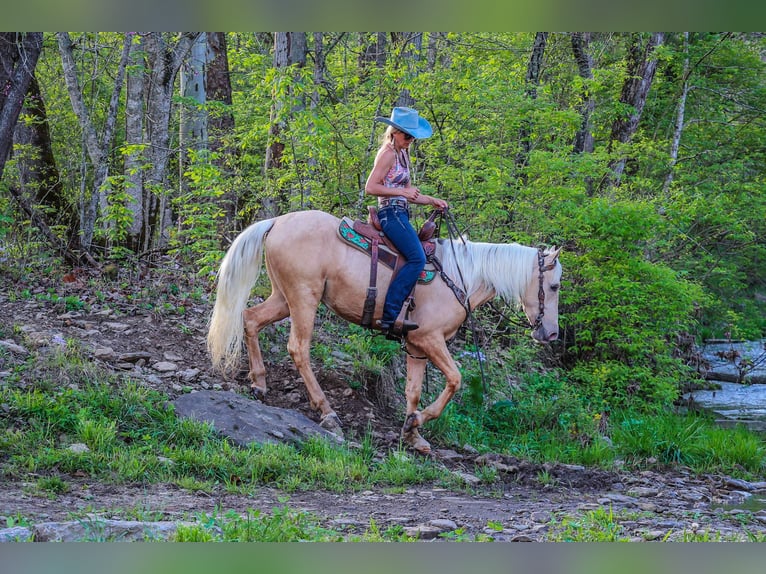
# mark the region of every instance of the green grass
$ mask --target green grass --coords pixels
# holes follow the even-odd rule
[[[338,445],[317,438],[306,441],[300,448],[284,444],[255,444],[240,448],[218,434],[209,424],[177,418],[167,396],[133,381],[121,379],[79,361],[67,350],[45,359],[47,368],[58,374],[64,368],[72,384],[66,388],[41,379],[31,388],[4,387],[0,392],[0,451],[0,476],[19,479],[32,473],[47,477],[49,484],[39,486],[40,490],[53,493],[63,492],[70,475],[117,483],[173,483],[191,491],[211,491],[216,485],[242,492],[266,485],[292,491],[322,488],[340,492],[378,485],[389,486],[447,480],[446,471],[437,465],[420,461],[402,451],[391,452],[381,460],[374,459],[375,449],[370,435],[365,436],[358,447]]]

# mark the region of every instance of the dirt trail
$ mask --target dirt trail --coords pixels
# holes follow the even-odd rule
[[[442,449],[434,453],[439,462],[463,478],[468,491],[451,492],[434,485],[414,487],[403,492],[390,489],[343,493],[317,492],[286,493],[260,487],[245,497],[223,492],[195,493],[166,485],[112,485],[67,478],[72,488],[53,500],[33,495],[25,482],[0,481],[0,518],[21,515],[33,521],[61,520],[91,510],[109,517],[123,517],[139,508],[176,521],[194,514],[257,509],[268,512],[281,505],[314,513],[332,529],[363,533],[372,520],[381,528],[398,524],[425,539],[437,531],[458,532],[469,538],[481,534],[503,541],[542,541],[553,535],[563,518],[612,509],[626,536],[636,540],[681,539],[686,533],[717,532],[724,538],[766,532],[766,512],[755,506],[745,511],[741,504],[759,499],[759,486],[719,476],[696,477],[680,471],[613,472],[566,465],[538,465],[508,457]],[[74,274],[67,280],[54,274],[46,280],[29,278],[13,284],[8,276],[0,276],[0,338],[21,348],[0,353],[0,385],[6,384],[11,361],[20,360],[24,351],[44,353],[75,338],[91,359],[116,372],[125,372],[173,396],[195,389],[241,390],[247,382],[242,375],[233,380],[223,380],[211,370],[205,351],[205,327],[210,306],[205,286],[177,285],[162,277],[125,277],[108,282]],[[363,435],[371,422],[380,452],[396,446],[401,422],[391,409],[381,408],[374,391],[354,390],[346,386],[341,357],[338,372],[320,372],[321,383],[350,437]],[[296,409],[317,421],[309,406],[303,385],[293,367],[269,363],[267,404]],[[475,481],[477,465],[491,466],[499,479],[488,489]],[[275,357],[283,350],[264,350]]]

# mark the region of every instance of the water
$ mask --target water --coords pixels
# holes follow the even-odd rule
[[[720,417],[717,422],[722,426],[733,426],[737,424],[744,424],[753,430],[766,431],[766,384],[741,384],[729,381],[736,380],[737,369],[734,363],[719,356],[719,352],[725,353],[735,349],[742,358],[750,359],[756,367],[749,371],[744,381],[766,381],[766,353],[763,340],[756,341],[731,343],[727,342],[707,344],[702,349],[703,357],[710,362],[711,381],[720,385],[721,389],[693,391],[684,396],[688,399],[690,395],[697,405],[714,413]]]

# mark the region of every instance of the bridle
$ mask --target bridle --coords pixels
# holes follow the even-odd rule
[[[530,323],[530,327],[534,330],[540,329],[544,317],[545,303],[544,280],[544,273],[555,268],[556,262],[555,257],[551,263],[546,265],[545,262],[545,254],[544,249],[540,247],[537,255],[538,259],[539,279],[538,300],[539,304],[539,311],[534,323],[535,324]]]

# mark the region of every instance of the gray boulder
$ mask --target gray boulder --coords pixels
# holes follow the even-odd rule
[[[172,402],[178,416],[211,423],[217,431],[239,445],[244,446],[251,443],[280,443],[299,444],[312,436],[323,437],[333,441],[343,441],[339,437],[325,430],[305,416],[295,411],[270,406],[236,393],[221,391],[199,391],[180,396]]]

